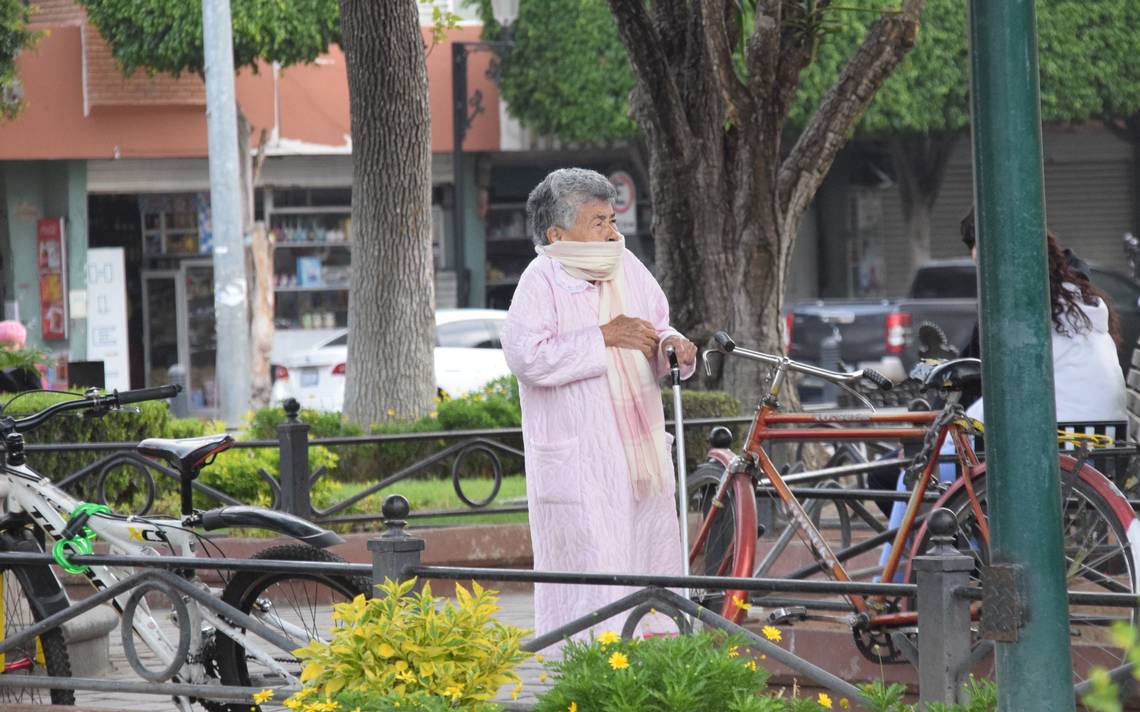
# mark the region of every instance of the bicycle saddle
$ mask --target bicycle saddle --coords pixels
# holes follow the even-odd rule
[[[234,441],[230,435],[222,433],[198,437],[177,439],[149,438],[140,442],[137,447],[138,451],[144,455],[161,458],[177,466],[184,472],[200,467],[210,456],[233,447]]]
[[[912,371],[911,376],[921,380],[924,389],[936,389],[958,391],[977,384],[981,377],[981,363],[979,359],[973,358],[960,358],[938,363],[919,363]]]

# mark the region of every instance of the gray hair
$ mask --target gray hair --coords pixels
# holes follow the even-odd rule
[[[528,230],[536,246],[548,245],[547,230],[556,226],[567,230],[572,227],[582,206],[594,200],[613,202],[617,196],[616,190],[609,180],[594,170],[576,168],[557,169],[547,175],[532,191],[528,197],[526,209]]]

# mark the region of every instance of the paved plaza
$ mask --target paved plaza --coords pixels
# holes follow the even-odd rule
[[[164,712],[177,709],[168,696],[144,695],[110,692],[82,692],[76,692],[76,705],[84,712]],[[529,629],[533,624],[533,602],[530,593],[502,593],[500,600],[501,608],[498,618],[501,622]],[[526,709],[551,682],[539,680],[543,665],[530,658],[518,668],[524,687],[516,703],[508,705],[508,709]],[[100,677],[127,682],[137,682],[141,681],[128,664],[123,652],[121,636],[117,625],[110,637],[111,652],[110,668]],[[41,706],[7,706],[0,704],[4,712],[45,712],[51,707]],[[140,646],[140,655],[149,667],[160,667],[144,646]],[[510,703],[513,686],[505,687],[497,701],[505,704]],[[262,707],[266,710],[284,710],[282,706],[269,704]],[[68,709],[76,712],[76,708],[55,708]]]

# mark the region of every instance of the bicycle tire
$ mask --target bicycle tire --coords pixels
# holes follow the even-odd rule
[[[1060,460],[1064,502],[1062,506],[1066,588],[1071,591],[1107,591],[1135,593],[1139,590],[1137,558],[1140,553],[1140,524],[1127,501],[1106,476],[1087,464],[1074,474],[1076,461],[1063,455]],[[1115,620],[1136,625],[1136,609],[1070,604],[1069,610],[1074,676],[1075,683],[1085,679],[1093,666],[1113,668],[1123,664],[1123,652],[1111,642],[1110,627]],[[966,491],[960,488],[938,505],[953,511],[959,522],[955,537],[955,547],[974,557],[976,564],[972,577],[976,585],[982,567],[990,560]],[[984,468],[971,480],[985,514],[988,503]],[[921,553],[930,547],[930,536],[924,525],[920,530],[918,544],[912,553]]]
[[[348,601],[360,594],[368,595],[372,588],[371,581],[362,577],[350,576],[241,571],[232,577],[222,593],[222,600],[244,612],[253,614],[265,623],[273,624],[270,618],[282,615],[272,600],[287,600],[294,603],[296,594],[305,592],[308,586],[324,585],[332,593]],[[220,632],[215,639],[215,663],[222,685],[262,687],[271,687],[281,682],[279,677],[263,677],[250,670],[244,647]],[[330,552],[303,544],[287,544],[267,548],[251,558],[265,560],[344,563],[344,559]],[[302,639],[281,629],[276,632],[298,640],[296,648],[308,644],[310,640],[326,634],[332,623],[327,611],[317,611],[316,606],[331,609],[331,602],[308,600],[310,617],[294,615],[305,628],[309,638]],[[300,676],[300,662],[280,651],[274,650],[274,658],[289,668],[296,665],[295,676]],[[228,706],[236,712],[247,712],[258,709],[257,705],[242,703]],[[267,590],[275,587],[273,595],[267,596]],[[262,611],[252,611],[256,603]]]
[[[757,518],[755,496],[750,477],[738,476],[733,478],[723,507],[713,508],[711,502],[725,468],[718,462],[705,462],[688,477],[687,488],[691,512],[700,513],[702,521],[711,515],[708,535],[699,551],[690,552],[690,570],[693,575],[752,577],[757,537]],[[748,601],[748,592],[740,590],[727,590],[722,593],[701,594],[701,602],[732,622],[740,622],[746,610],[736,602]]]
[[[39,636],[40,652],[33,644],[4,655],[3,674],[49,675],[55,677],[71,677],[70,660],[62,629],[58,627]],[[26,584],[26,571],[19,569],[6,569],[1,574],[4,621],[4,638],[30,626],[32,622],[41,620]],[[71,690],[1,687],[0,692],[0,703],[47,704],[70,706],[75,704],[75,692]]]

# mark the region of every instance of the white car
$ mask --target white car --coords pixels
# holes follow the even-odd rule
[[[458,396],[482,387],[488,382],[510,373],[499,340],[499,332],[507,315],[507,311],[480,309],[445,309],[436,312],[434,362],[437,388],[452,396]],[[348,329],[340,329],[307,351],[274,359],[272,400],[278,404],[291,397],[297,399],[303,408],[338,411],[342,409],[344,398]]]

